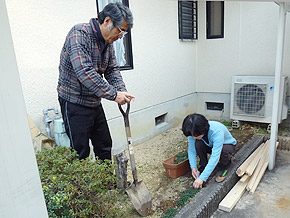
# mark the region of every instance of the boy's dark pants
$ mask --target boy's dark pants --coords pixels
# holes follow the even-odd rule
[[[195,144],[196,152],[200,159],[200,166],[199,171],[202,172],[206,166],[208,162],[207,153],[211,154],[212,150],[213,149],[209,147],[201,140],[196,140]],[[235,146],[231,144],[224,144],[222,150],[218,166],[222,168],[226,168],[231,162],[231,158],[235,150]]]

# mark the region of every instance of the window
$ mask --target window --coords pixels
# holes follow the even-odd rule
[[[133,69],[133,60],[132,49],[131,36],[131,32],[129,29],[128,34],[127,34],[122,38],[118,40],[113,43],[115,49],[118,65],[120,66],[120,70],[126,70]],[[129,0],[96,0],[98,14],[107,4],[117,2],[121,2],[127,6],[129,7]]]
[[[206,15],[207,35],[207,39],[224,38],[224,2],[218,1],[210,1],[206,2]]]
[[[183,1],[179,0],[178,3],[178,14],[179,34],[179,39],[184,40],[194,40],[198,39],[198,35],[197,18],[197,1]]]

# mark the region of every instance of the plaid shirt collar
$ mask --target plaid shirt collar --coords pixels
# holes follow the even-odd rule
[[[90,21],[94,35],[97,37],[98,41],[102,42],[102,43],[106,44],[106,43],[103,37],[99,26],[98,19],[96,18],[92,18]]]

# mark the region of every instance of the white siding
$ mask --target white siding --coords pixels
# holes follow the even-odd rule
[[[206,39],[205,26],[205,2],[200,2],[199,13],[200,11],[199,22],[200,26],[199,31],[197,71],[197,92],[230,93],[231,79],[231,75],[274,75],[275,71],[277,32],[276,34],[278,24],[279,6],[272,2],[265,3],[257,2],[233,2],[227,1],[225,4],[225,34],[223,39]],[[290,75],[289,56],[289,48],[290,39],[286,36],[285,47],[285,60],[282,75]],[[289,24],[286,28],[286,32],[289,32]],[[288,12],[287,20],[290,20]]]

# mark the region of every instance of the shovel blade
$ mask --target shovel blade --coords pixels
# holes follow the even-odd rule
[[[130,187],[129,186],[126,190],[126,191],[130,198],[133,205],[137,211],[141,216],[148,216],[151,212],[152,205],[152,201],[151,196],[147,188],[143,182],[141,181],[139,182],[137,182],[135,186],[134,182]]]

